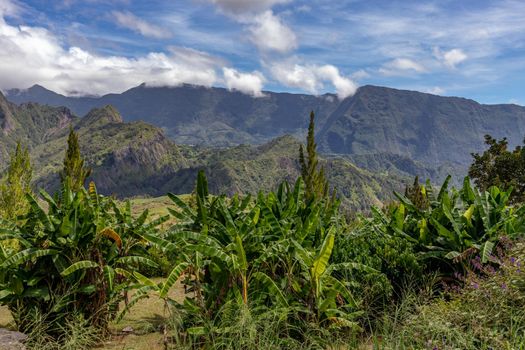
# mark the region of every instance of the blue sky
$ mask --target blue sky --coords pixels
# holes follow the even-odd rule
[[[263,90],[314,93],[334,92],[342,98],[353,94],[358,86],[370,84],[471,98],[484,103],[510,103],[525,104],[525,1],[459,1],[257,0],[179,0],[175,1],[101,0],[80,0],[32,1],[0,0],[0,80],[0,89],[25,88],[37,83],[67,95],[100,94],[123,91],[144,82],[152,86],[190,83],[208,86],[222,86],[257,96],[264,96]]]

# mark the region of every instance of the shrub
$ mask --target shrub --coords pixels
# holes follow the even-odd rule
[[[466,267],[463,262],[472,254],[479,253],[483,262],[487,261],[494,248],[495,244],[501,236],[515,237],[525,232],[524,219],[525,206],[516,208],[509,206],[510,192],[501,190],[496,187],[491,187],[488,191],[481,192],[471,186],[469,178],[465,178],[462,188],[449,190],[448,185],[450,178],[449,176],[436,196],[429,182],[422,190],[430,205],[426,208],[419,208],[404,196],[396,193],[400,203],[385,213],[373,207],[374,221],[369,227],[369,232],[377,231],[385,236],[398,237],[406,240],[412,244],[420,259],[431,271],[438,271],[450,275],[454,272],[462,272]]]
[[[483,276],[479,274],[469,274],[465,282],[464,288],[450,296],[448,300],[442,298],[426,303],[416,305],[416,312],[408,316],[401,322],[397,326],[392,333],[384,335],[383,348],[454,349],[515,349],[522,348],[525,344],[525,276],[521,270],[525,263],[525,244],[518,243],[501,262],[501,268]]]
[[[31,325],[27,315],[45,315],[50,330],[57,331],[53,336],[59,337],[69,314],[78,314],[89,320],[92,326],[104,329],[108,321],[114,317],[120,301],[124,299],[126,291],[133,286],[129,277],[139,264],[157,266],[147,256],[145,235],[152,232],[162,219],[146,224],[147,211],[135,220],[132,216],[129,203],[121,210],[112,199],[98,194],[94,184],[90,184],[89,191],[83,188],[75,192],[65,185],[61,193],[53,198],[42,191],[43,206],[31,194],[26,195],[31,206],[28,215],[13,227],[9,225],[0,230],[0,241],[15,239],[20,245],[20,251],[0,250],[0,303],[8,306],[12,312],[18,327],[21,331],[30,331]]]
[[[353,282],[351,289],[354,295],[359,295],[362,299],[361,305],[367,310],[366,316],[373,317],[389,305],[395,296],[406,284],[407,280],[420,279],[423,269],[414,250],[414,244],[402,237],[388,234],[377,229],[377,217],[373,216],[372,218],[363,219],[348,232],[337,237],[332,258],[332,262],[336,264],[340,263],[351,262],[362,264],[374,269],[373,271],[353,270],[345,273],[344,278]]]
[[[158,284],[142,277],[136,279],[144,286],[142,297],[146,296],[146,291],[155,291],[162,297],[166,297],[167,292],[184,270],[186,287],[189,294],[181,305],[167,299],[168,304],[175,305],[173,312],[181,315],[181,326],[190,336],[206,338],[223,335],[227,330],[219,322],[227,305],[250,310],[250,317],[258,318],[272,310],[284,314],[285,323],[302,330],[288,335],[301,342],[303,326],[311,323],[334,332],[352,333],[359,329],[355,319],[360,315],[357,301],[350,291],[351,282],[340,278],[342,271],[361,270],[373,271],[366,266],[352,262],[337,264],[330,263],[335,241],[343,226],[336,202],[329,198],[317,200],[305,199],[304,183],[299,179],[293,188],[284,182],[277,191],[266,194],[260,193],[254,201],[250,196],[241,198],[237,196],[229,199],[224,196],[214,197],[209,195],[204,174],[200,173],[197,181],[196,200],[196,210],[190,207],[176,196],[169,195],[180,210],[170,210],[179,222],[165,237],[163,246],[167,249],[181,249],[185,257],[164,283]]]

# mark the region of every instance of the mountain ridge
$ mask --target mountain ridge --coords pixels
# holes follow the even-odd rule
[[[294,181],[301,174],[297,154],[300,142],[292,136],[285,135],[261,145],[240,145],[235,147],[214,149],[177,144],[167,137],[162,129],[141,121],[125,122],[118,110],[110,105],[93,109],[80,119],[64,107],[41,106],[35,103],[25,103],[19,106],[8,104],[15,125],[7,135],[0,134],[0,148],[6,151],[6,156],[0,159],[0,165],[4,168],[17,140],[29,147],[34,170],[34,187],[47,189],[52,192],[60,187],[58,173],[62,166],[70,127],[74,128],[79,137],[80,148],[88,166],[93,170],[90,179],[95,182],[100,193],[124,198],[136,196],[160,196],[169,192],[183,194],[192,192],[197,172],[202,169],[207,172],[210,189],[215,194],[256,193],[260,190],[267,191],[273,189],[283,180]],[[371,204],[379,204],[391,197],[392,191],[402,189],[403,173],[391,177],[372,173],[353,165],[349,159],[343,160],[322,159],[321,163],[327,168],[327,175],[333,185],[341,189],[341,197],[346,207],[354,209],[368,209]],[[35,130],[35,135],[23,132],[28,130]]]
[[[354,95],[342,100],[331,94],[316,96],[300,94],[265,92],[265,97],[257,98],[223,88],[213,88],[185,85],[174,87],[149,87],[143,84],[119,94],[109,94],[99,97],[65,97],[39,86],[24,90],[10,90],[7,97],[18,104],[30,100],[42,103],[63,104],[79,115],[83,115],[93,108],[111,104],[124,115],[124,121],[143,120],[165,130],[167,136],[179,144],[199,145],[207,147],[227,147],[242,144],[259,145],[285,134],[301,139],[305,136],[309,113],[312,109],[316,114],[317,138],[320,152],[328,155],[337,154],[353,157],[358,156],[362,164],[377,163],[377,159],[386,159],[383,154],[407,157],[427,168],[435,181],[441,181],[447,171],[458,177],[464,176],[471,161],[471,153],[484,149],[484,134],[490,134],[497,138],[507,137],[511,147],[520,143],[525,135],[525,107],[511,104],[486,105],[461,97],[448,97],[413,91],[369,85],[361,86]],[[410,169],[399,169],[404,172]]]

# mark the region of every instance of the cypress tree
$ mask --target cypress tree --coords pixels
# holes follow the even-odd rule
[[[20,142],[18,142],[15,150],[10,157],[10,162],[3,180],[0,186],[0,212],[3,218],[7,219],[14,220],[19,216],[26,213],[29,205],[25,197],[27,193],[31,193],[32,168],[28,148],[22,147]]]
[[[71,127],[68,139],[68,146],[64,160],[63,169],[60,174],[61,181],[62,185],[66,184],[74,191],[80,190],[84,185],[87,178],[90,174],[91,170],[84,166],[84,160],[81,155],[78,139],[78,136]]]
[[[301,168],[301,175],[305,184],[305,194],[308,199],[320,198],[319,199],[327,197],[328,193],[328,182],[325,177],[324,172],[324,168],[318,169],[318,165],[317,146],[315,142],[315,116],[313,111],[310,112],[310,121],[308,129],[306,152],[306,157],[305,155],[303,145],[300,146],[299,151],[299,160]]]

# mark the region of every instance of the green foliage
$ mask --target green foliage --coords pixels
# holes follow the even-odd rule
[[[332,348],[356,348],[358,342],[356,337],[349,336],[343,337],[328,329],[323,328],[316,324],[297,319],[291,323],[287,314],[278,309],[252,309],[242,304],[230,303],[223,306],[214,320],[214,332],[206,333],[204,328],[192,328],[190,336],[184,338],[185,329],[181,328],[181,319],[175,316],[172,323],[176,332],[175,349],[221,349],[225,350],[266,349],[310,350]]]
[[[387,214],[382,213],[379,209],[374,209],[376,222],[370,229],[381,231],[388,235],[402,237],[412,243],[422,259],[430,264],[430,268],[447,272],[463,268],[463,261],[477,252],[483,252],[484,259],[490,259],[490,254],[495,242],[503,235],[511,237],[524,233],[523,208],[514,208],[509,206],[510,192],[494,187],[482,192],[472,187],[469,178],[465,178],[461,189],[448,190],[449,176],[442,186],[439,192],[436,196],[432,187],[427,181],[424,192],[430,206],[425,209],[420,209],[406,197],[396,193],[400,203]]]
[[[124,300],[126,291],[132,287],[132,282],[129,278],[139,265],[156,265],[147,255],[148,242],[147,238],[166,217],[147,223],[147,211],[137,218],[132,217],[129,201],[124,208],[118,207],[112,199],[99,195],[92,182],[87,190],[83,188],[74,192],[65,182],[61,193],[52,197],[42,190],[41,195],[42,204],[30,194],[26,194],[31,207],[24,218],[14,226],[9,225],[0,229],[0,240],[16,239],[21,247],[19,252],[0,251],[0,303],[9,307],[20,330],[29,331],[28,315],[39,314],[45,315],[50,328],[56,331],[64,328],[67,314],[78,314],[89,320],[92,326],[104,329],[108,321],[114,318],[120,301]],[[51,336],[61,337],[60,333]]]
[[[469,169],[469,175],[475,182],[478,188],[482,190],[486,190],[492,186],[497,186],[506,190],[512,190],[510,198],[512,202],[521,202],[525,201],[525,148],[522,146],[518,146],[512,151],[507,150],[508,142],[506,138],[498,141],[489,135],[485,135],[485,142],[489,148],[481,155],[476,153],[472,154],[473,162]]]
[[[388,233],[388,228],[383,222],[383,216],[377,212],[373,212],[371,218],[361,218],[345,234],[339,235],[335,243],[332,262],[337,263],[352,261],[372,268],[376,271],[366,271],[360,270],[348,271],[342,276],[347,280],[352,281],[351,291],[362,299],[361,303],[367,317],[374,317],[383,312],[408,281],[420,278],[423,271],[423,267],[415,251],[415,245],[404,237]]]
[[[63,168],[60,174],[61,182],[67,184],[65,185],[74,191],[78,191],[84,187],[86,179],[92,171],[84,166],[84,160],[80,153],[80,148],[77,133],[71,127],[67,142],[68,146],[66,152],[63,164]]]
[[[182,317],[182,326],[189,334],[213,336],[226,330],[216,328],[219,316],[227,305],[243,305],[254,313],[252,317],[258,317],[271,310],[279,310],[284,320],[298,325],[312,322],[328,329],[354,331],[359,328],[355,320],[359,313],[355,298],[350,292],[350,282],[337,278],[341,271],[362,270],[373,271],[366,266],[349,261],[338,264],[330,263],[335,241],[344,224],[339,214],[337,202],[333,203],[328,200],[305,201],[305,186],[300,178],[292,188],[286,182],[281,184],[276,192],[260,193],[255,200],[249,196],[228,198],[224,196],[213,197],[208,193],[207,180],[201,171],[197,179],[196,192],[196,204],[193,208],[176,196],[169,195],[178,210],[169,209],[178,222],[161,240],[166,251],[181,250],[181,262],[176,266],[166,281],[158,285],[140,275],[133,274],[143,287],[144,294],[136,296],[145,298],[145,291],[154,291],[162,298],[166,298],[176,279],[185,271],[185,285],[189,294],[181,305],[166,299]]]
[[[98,343],[102,335],[100,330],[90,324],[90,320],[85,318],[85,316],[79,313],[63,315],[63,319],[60,325],[53,321],[54,316],[52,313],[42,314],[41,310],[35,309],[34,312],[27,314],[22,307],[19,315],[16,309],[16,319],[21,319],[23,323],[27,325],[28,333],[28,337],[24,344],[28,349],[49,350],[86,350],[93,349]],[[59,299],[54,302],[59,307],[63,300]],[[57,337],[50,336],[58,333]],[[52,328],[57,326],[60,328]]]
[[[382,348],[389,349],[400,348],[425,349],[521,349],[525,344],[525,279],[521,268],[525,254],[523,243],[518,243],[500,263],[500,269],[497,273],[493,272],[483,277],[473,274],[466,279],[464,288],[459,292],[454,293],[446,300],[440,298],[436,300],[412,303],[411,310],[393,324],[385,325],[378,332],[382,339]],[[386,329],[390,330],[385,334],[380,333]]]
[[[25,214],[29,208],[29,204],[26,199],[26,194],[31,192],[32,168],[28,148],[26,147],[23,148],[20,142],[18,142],[15,150],[11,155],[9,164],[5,175],[0,186],[0,216],[5,219],[10,220],[14,220],[21,215]]]
[[[315,140],[315,121],[314,123],[315,116],[313,111],[310,112],[310,120],[308,130],[306,151],[307,153],[305,158],[303,145],[300,145],[299,152],[299,161],[301,168],[301,175],[305,184],[305,189],[306,197],[310,200],[314,198],[325,198],[328,194],[328,182],[325,177],[324,168],[318,169],[318,159]]]

